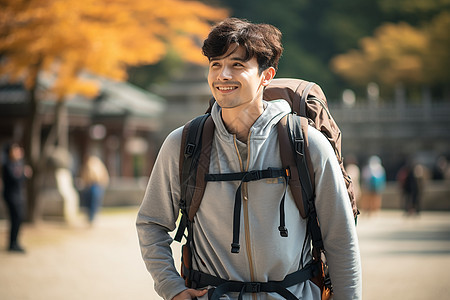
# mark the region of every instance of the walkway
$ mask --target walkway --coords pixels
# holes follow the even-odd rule
[[[151,278],[148,274],[141,259],[134,224],[136,208],[105,209],[99,217],[98,224],[91,229],[84,226],[70,228],[53,221],[47,221],[35,227],[25,226],[22,237],[23,243],[27,250],[26,254],[12,254],[5,251],[7,230],[5,220],[0,220],[0,300],[80,300],[160,299],[153,290]],[[450,294],[449,278],[450,258],[450,213],[426,212],[419,218],[404,218],[399,211],[387,211],[371,218],[361,217],[358,226],[363,264],[364,300],[379,299],[438,299]],[[175,249],[174,253],[178,254],[179,250]]]

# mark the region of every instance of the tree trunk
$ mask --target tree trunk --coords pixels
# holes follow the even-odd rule
[[[33,146],[30,149],[35,152],[38,159],[34,160],[32,165],[34,172],[33,178],[30,182],[30,192],[32,196],[28,198],[28,219],[32,224],[42,219],[42,207],[43,203],[40,203],[39,193],[45,181],[44,172],[50,157],[55,149],[55,146],[61,147],[67,150],[68,146],[67,110],[64,102],[61,97],[56,103],[54,109],[54,113],[55,121],[52,125],[49,132],[44,141],[41,141],[41,132],[42,128],[41,124],[41,120],[38,109],[39,103],[38,99],[34,99],[35,110],[32,115],[35,115],[32,127],[35,131],[30,131],[33,136],[31,137]],[[32,122],[33,118],[30,118],[30,123]]]
[[[42,150],[42,156],[47,159],[53,153],[51,153],[54,149],[55,146],[68,150],[68,132],[67,111],[66,104],[63,98],[59,98],[56,103],[54,109],[54,116],[55,120],[50,129],[49,133],[46,138],[43,145]],[[41,164],[46,164],[46,160],[41,160]]]
[[[67,109],[65,101],[61,98],[62,99],[58,99],[58,101],[55,107],[55,123],[57,130],[57,145],[62,148],[68,150],[68,145],[69,147],[68,140],[68,120]]]
[[[39,111],[40,104],[36,96],[36,93],[38,81],[38,75],[40,67],[39,63],[31,72],[32,84],[28,90],[29,94],[30,114],[27,124],[25,147],[25,154],[27,163],[31,166],[33,173],[32,177],[27,182],[27,210],[26,217],[27,221],[33,223],[37,221],[36,214],[38,206],[39,187],[42,180],[39,166],[41,142],[41,118]]]

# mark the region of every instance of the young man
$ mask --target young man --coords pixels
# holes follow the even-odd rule
[[[276,125],[280,119],[291,111],[288,103],[283,100],[266,102],[262,99],[264,87],[268,85],[275,75],[282,49],[280,31],[273,26],[264,24],[254,24],[231,17],[214,27],[203,45],[203,52],[209,60],[208,82],[216,102],[212,110],[212,117],[215,127],[209,172],[215,174],[281,168],[280,153]],[[203,199],[194,219],[193,230],[195,245],[193,252],[193,269],[226,280],[257,283],[272,281],[282,281],[286,276],[309,266],[312,259],[306,223],[300,216],[289,189],[286,193],[284,207],[288,237],[281,237],[278,230],[280,203],[285,191],[284,180],[262,180],[242,183],[242,209],[240,225],[238,229],[240,237],[240,253],[230,253],[230,244],[233,239],[233,213],[236,191],[240,183],[235,181],[208,182]],[[143,258],[154,280],[156,291],[166,300],[208,299],[208,291],[188,288],[176,270],[170,248],[171,239],[169,232],[175,230],[180,206],[179,158],[181,143],[182,128],[178,128],[169,135],[163,145],[156,161],[137,219],[137,227]],[[316,207],[334,290],[334,299],[361,299],[361,274],[359,252],[354,220],[343,177],[333,150],[326,138],[311,126],[308,130],[309,148],[315,174]],[[306,279],[287,288],[298,299],[320,299],[320,289],[311,281]],[[247,291],[240,294],[245,299],[285,299],[277,293],[251,292]],[[225,293],[231,299],[238,299],[240,293]]]

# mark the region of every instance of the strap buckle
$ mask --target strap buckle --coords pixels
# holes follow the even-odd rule
[[[288,229],[284,226],[279,226],[278,228],[280,232],[281,237],[288,237]]]
[[[244,287],[244,291],[247,293],[260,293],[261,291],[261,283],[257,282],[251,282],[249,283],[245,283]]]
[[[300,138],[295,138],[295,142],[294,140],[295,145],[295,149],[296,153],[302,157],[303,159],[304,153],[304,140]]]
[[[249,176],[245,179],[251,181],[256,181],[262,179],[262,172],[257,170],[253,170],[255,171],[249,171],[248,174]]]
[[[185,157],[190,157],[194,152],[196,145],[192,143],[188,143],[185,148],[185,153],[184,151]]]
[[[231,252],[234,253],[239,253],[240,251],[240,244],[236,243],[232,243],[231,246],[232,247]]]
[[[285,174],[287,179],[291,179],[291,172],[290,167],[286,167],[288,168],[285,168]]]

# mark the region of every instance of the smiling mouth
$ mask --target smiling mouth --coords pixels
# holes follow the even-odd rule
[[[216,87],[216,89],[218,89],[220,91],[231,91],[237,89],[237,87],[235,86],[219,86],[221,87]]]

